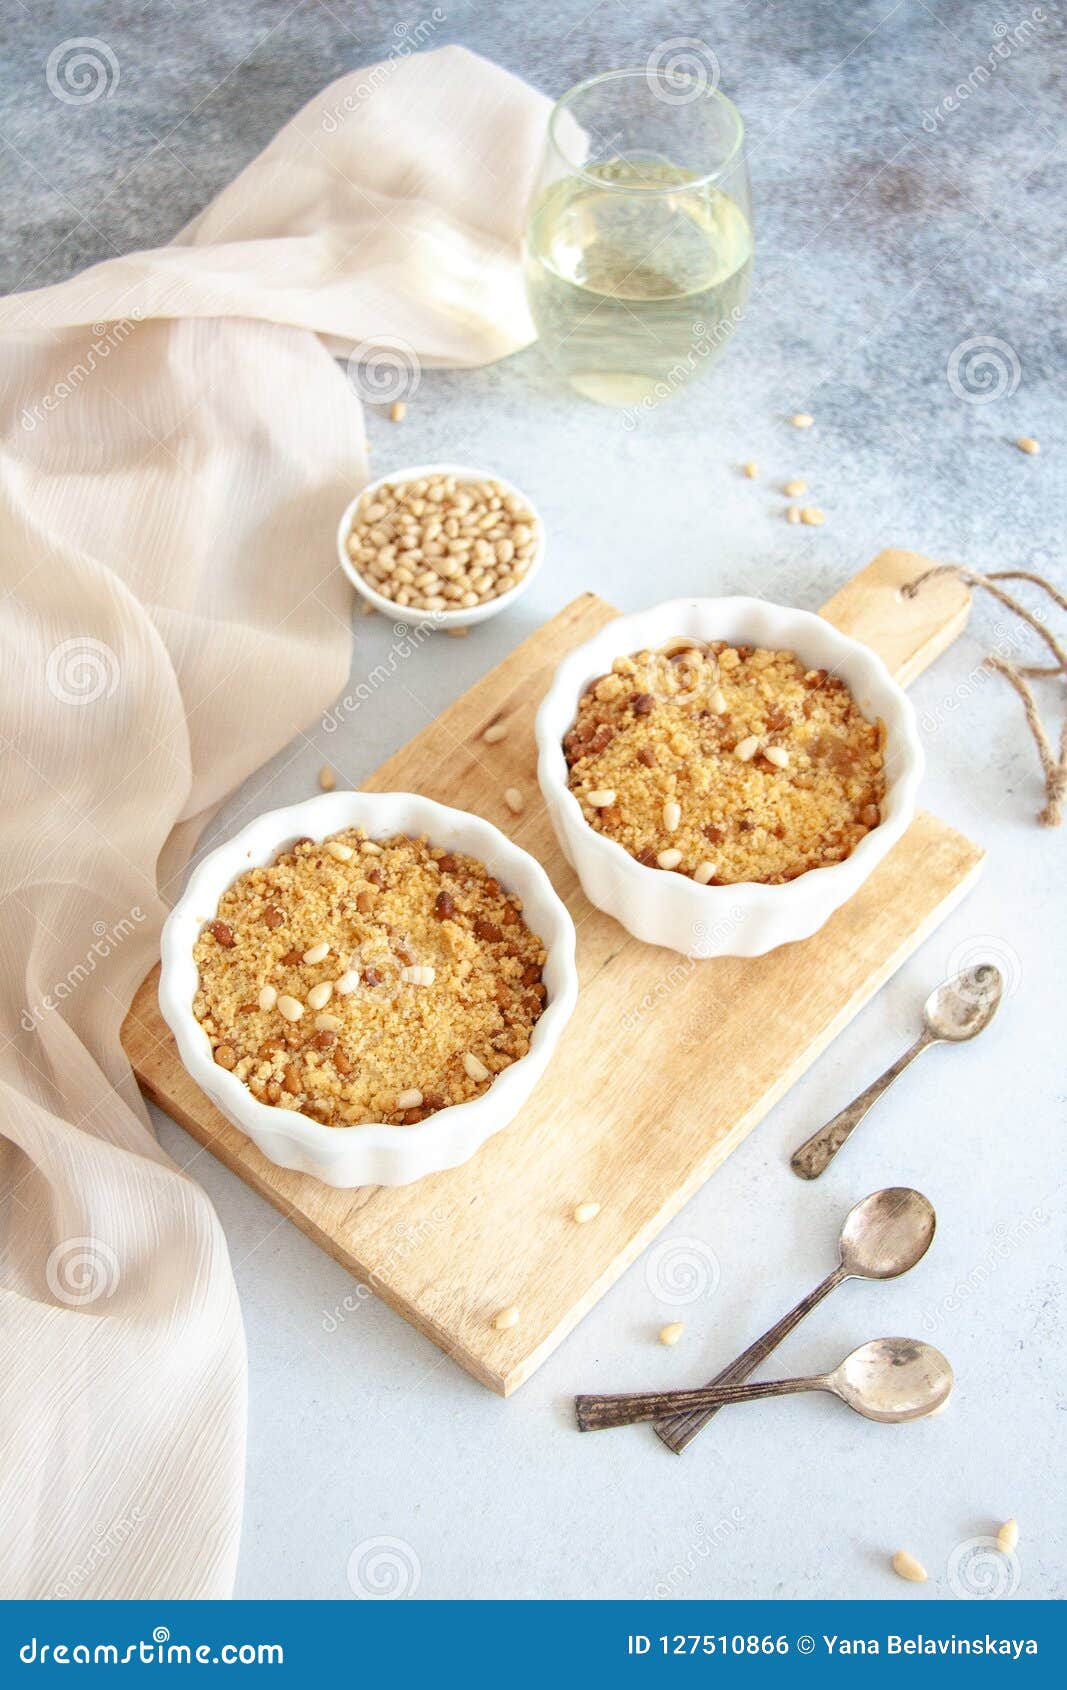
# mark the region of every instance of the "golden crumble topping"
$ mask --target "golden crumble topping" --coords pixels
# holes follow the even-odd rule
[[[337,1126],[379,1122],[410,1125],[449,1105],[468,1101],[486,1090],[497,1073],[525,1054],[547,993],[541,979],[546,947],[523,921],[521,900],[506,892],[478,860],[403,835],[375,843],[360,829],[348,829],[318,843],[302,839],[269,866],[246,871],[228,888],[193,948],[201,979],[193,1011],[211,1041],[216,1063],[236,1074],[259,1100]]]
[[[865,720],[845,683],[823,670],[807,670],[793,652],[675,639],[659,649],[616,658],[611,671],[588,686],[564,743],[570,786],[591,826],[616,841],[642,864],[684,874],[704,884],[779,883],[847,857],[860,839],[879,823],[884,790],[884,724]]]

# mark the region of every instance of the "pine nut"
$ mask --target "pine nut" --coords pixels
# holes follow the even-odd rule
[[[514,787],[509,787],[503,794],[505,805],[515,814],[521,813],[524,807],[524,800],[520,791]]]
[[[314,965],[324,960],[330,951],[330,944],[326,941],[319,941],[303,953],[303,963],[310,965]]]
[[[598,789],[587,794],[587,800],[591,807],[599,809],[614,805],[616,798],[616,791],[612,789]]]
[[[682,852],[675,848],[669,848],[659,852],[657,856],[657,864],[661,869],[670,870],[678,866],[682,859]]]
[[[469,1052],[465,1052],[462,1059],[464,1068],[468,1076],[474,1081],[479,1082],[483,1081],[489,1077],[489,1070],[476,1056]]]
[[[734,748],[734,755],[743,762],[751,761],[759,748],[759,738],[755,735],[750,735],[742,739]]]
[[[765,748],[764,753],[765,758],[778,768],[783,769],[788,768],[790,760],[788,751],[781,747],[773,745]]]
[[[748,479],[753,480],[757,478],[758,472],[758,465],[753,461],[749,461],[744,464],[743,469],[744,474]]]
[[[815,526],[822,525],[825,521],[825,514],[819,507],[803,507],[800,511],[800,521],[806,525]]]
[[[489,744],[498,743],[507,736],[508,728],[505,723],[494,723],[485,729],[483,736],[484,741]]]
[[[807,491],[807,484],[803,479],[794,477],[785,483],[783,490],[785,495],[791,498],[800,496]]]
[[[592,1201],[579,1204],[573,1211],[573,1220],[580,1225],[585,1224],[592,1220],[600,1213],[601,1203]]]
[[[671,1322],[662,1327],[658,1335],[660,1344],[671,1347],[677,1344],[684,1330],[684,1322]]]
[[[495,1329],[501,1331],[513,1328],[518,1324],[520,1317],[520,1312],[517,1306],[511,1305],[499,1311],[494,1318],[493,1323]]]
[[[724,694],[720,688],[715,688],[712,693],[710,700],[712,710],[717,714],[725,714],[728,708],[726,699]]]
[[[407,406],[401,399],[393,402],[389,412],[390,420],[395,423],[403,420],[406,415]]]
[[[405,983],[421,986],[429,986],[433,984],[435,979],[435,970],[432,966],[424,965],[417,965],[400,968],[400,980]]]
[[[789,506],[786,511],[786,520],[791,524],[798,524],[801,520],[801,515],[799,507],[793,506]]]
[[[325,849],[328,854],[336,860],[342,862],[350,860],[354,854],[353,848],[339,841],[331,840],[326,842]]]
[[[663,804],[662,818],[664,828],[668,833],[676,831],[681,822],[681,806],[677,801],[669,800]]]
[[[324,1012],[316,1015],[314,1022],[315,1030],[336,1032],[340,1030],[342,1023],[341,1019],[336,1015]]]
[[[258,996],[258,1005],[261,1011],[269,1011],[276,1006],[278,998],[277,988],[272,983],[263,986]]]
[[[807,413],[798,413],[791,416],[790,421],[795,428],[804,429],[810,428],[814,422],[813,416]]]
[[[997,1534],[997,1547],[1003,1554],[1012,1554],[1016,1549],[1019,1539],[1019,1529],[1018,1522],[1013,1518],[1001,1525]]]
[[[323,1009],[330,1000],[333,992],[333,982],[325,981],[316,984],[308,991],[307,1003],[309,1008],[316,1011]]]
[[[322,790],[327,792],[334,790],[336,783],[336,777],[334,771],[330,766],[326,765],[321,768],[319,772],[319,783]]]
[[[358,970],[348,969],[334,983],[334,991],[341,996],[349,995],[356,990],[360,982],[360,976]]]
[[[1015,443],[1018,449],[1025,454],[1030,455],[1036,455],[1040,450],[1040,446],[1036,439],[1029,437],[1019,437]]]
[[[373,841],[368,839],[361,842],[360,847],[361,854],[375,855],[382,854],[382,847]]]
[[[409,1088],[398,1093],[395,1100],[395,1106],[397,1110],[405,1110],[418,1108],[423,1103],[423,1094],[419,1088]]]
[[[707,885],[716,874],[716,864],[710,860],[704,860],[698,866],[694,873],[693,879],[699,884]]]
[[[892,1568],[899,1577],[907,1581],[919,1583],[927,1581],[928,1576],[925,1568],[915,1557],[901,1548],[892,1556]]]
[[[282,994],[277,999],[277,1009],[284,1019],[294,1023],[300,1019],[304,1011],[303,1005],[295,998],[287,994]]]

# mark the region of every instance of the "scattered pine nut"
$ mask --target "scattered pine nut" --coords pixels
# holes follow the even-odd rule
[[[712,710],[717,714],[725,714],[728,708],[725,696],[721,689],[717,688],[712,692],[710,702]]]
[[[677,801],[669,800],[663,804],[662,816],[664,829],[669,833],[676,831],[680,824],[681,818],[681,806]]]
[[[819,507],[803,507],[800,512],[800,519],[802,523],[812,526],[822,525],[825,521],[825,514]]]
[[[377,614],[376,606],[368,600],[364,599],[361,603],[361,615],[365,617],[371,616]]]
[[[1013,1518],[1001,1525],[997,1534],[997,1547],[1003,1554],[1010,1554],[1014,1552],[1019,1540],[1019,1529],[1018,1522]]]
[[[333,994],[333,982],[325,981],[316,984],[308,992],[307,1004],[310,1009],[317,1011],[323,1010]]]
[[[928,1577],[925,1567],[912,1555],[901,1548],[892,1557],[892,1568],[899,1577],[907,1581],[919,1583],[926,1582]]]
[[[378,855],[382,854],[382,848],[374,841],[368,839],[361,842],[360,849],[361,853],[369,855]]]
[[[389,412],[390,420],[394,422],[399,422],[403,420],[406,415],[407,408],[405,403],[400,400],[395,400],[392,405]]]
[[[323,791],[331,791],[335,789],[336,783],[336,776],[333,770],[329,765],[325,765],[320,769],[319,776],[319,785]]]
[[[796,413],[789,418],[793,427],[800,429],[806,429],[812,427],[814,423],[814,417],[807,413]]]
[[[360,976],[358,970],[348,969],[334,983],[334,989],[338,996],[347,996],[356,990],[360,982]]]
[[[277,1009],[286,1021],[295,1022],[300,1019],[304,1011],[303,1005],[295,998],[287,994],[282,994],[277,999]]]
[[[670,870],[678,866],[682,859],[682,852],[675,848],[669,848],[659,852],[657,856],[657,864],[661,869]]]
[[[261,990],[258,997],[258,1005],[261,1011],[269,1011],[276,1006],[278,998],[277,988],[271,984],[266,984]]]
[[[790,498],[802,495],[807,489],[807,484],[803,479],[794,477],[784,484],[783,493]]]
[[[698,866],[694,873],[693,878],[699,884],[705,885],[709,883],[716,873],[716,864],[709,860],[704,860]]]
[[[786,511],[786,520],[791,524],[798,524],[801,520],[801,513],[799,508],[795,506],[789,506]]]
[[[524,807],[524,800],[520,791],[514,787],[508,787],[503,794],[505,805],[515,814],[521,813]]]
[[[433,984],[435,979],[435,969],[428,965],[416,965],[401,968],[399,977],[402,982],[420,986],[429,986]]]
[[[342,862],[350,860],[354,854],[353,848],[339,841],[331,840],[325,844],[325,851],[336,860]]]
[[[472,1052],[464,1052],[462,1060],[465,1071],[470,1078],[476,1082],[481,1082],[489,1078],[489,1070]]]
[[[753,480],[757,478],[758,474],[758,465],[753,461],[748,461],[743,466],[743,472],[747,479]]]
[[[453,638],[466,638],[470,631],[469,626],[462,626],[460,627],[448,627],[444,629],[446,635]]]
[[[395,1100],[395,1106],[397,1110],[405,1110],[418,1108],[423,1103],[423,1094],[421,1090],[413,1087],[404,1090],[398,1093]]]
[[[330,944],[326,941],[320,941],[311,947],[303,953],[303,963],[310,965],[314,965],[324,960],[330,951]]]
[[[336,1032],[341,1029],[342,1023],[341,1018],[331,1013],[322,1012],[316,1015],[314,1022],[315,1030]]]
[[[749,735],[738,742],[734,749],[735,757],[744,762],[751,761],[759,748],[760,741],[757,735]]]
[[[580,1225],[585,1224],[592,1220],[600,1213],[601,1207],[600,1203],[591,1201],[579,1204],[573,1211],[573,1220]]]
[[[507,736],[508,728],[506,724],[501,722],[496,722],[489,725],[485,730],[482,736],[485,742],[491,744],[500,742]]]
[[[765,748],[764,753],[765,758],[778,768],[783,769],[789,767],[789,753],[785,748],[773,745]]]
[[[1036,455],[1040,450],[1040,446],[1036,439],[1029,437],[1021,437],[1016,440],[1015,444],[1020,451],[1027,455]]]
[[[493,1321],[494,1329],[501,1331],[511,1329],[518,1324],[520,1317],[520,1312],[517,1306],[511,1305],[497,1312]]]
[[[617,796],[614,789],[599,789],[587,794],[587,800],[591,807],[599,809],[612,806],[615,802]]]
[[[671,1322],[662,1327],[658,1335],[660,1344],[671,1347],[677,1344],[684,1330],[684,1322]]]

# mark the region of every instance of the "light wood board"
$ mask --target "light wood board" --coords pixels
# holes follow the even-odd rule
[[[306,1176],[278,1169],[215,1110],[184,1071],[157,1006],[155,973],[141,986],[124,1027],[123,1042],[141,1085],[153,1100],[331,1255],[490,1388],[505,1395],[522,1383],[964,894],[981,869],[981,849],[930,815],[922,814],[853,899],[813,938],[756,959],[721,959],[696,963],[637,941],[586,902],[555,840],[536,785],[532,718],[558,660],[615,612],[589,594],[568,605],[367,781],[368,789],[413,789],[489,817],[543,862],[577,922],[580,1002],[551,1066],[522,1115],[464,1166],[401,1189],[333,1190]],[[956,636],[967,616],[967,592],[951,581],[930,597],[902,600],[898,588],[929,564],[911,553],[885,551],[824,608],[831,621],[877,648],[898,674],[911,678]],[[594,1222],[578,1227],[570,1217],[575,1204],[592,1198],[603,1206]],[[513,1302],[523,1311],[518,1326],[498,1333],[492,1315]],[[521,786],[527,809],[514,818],[501,801],[506,785]],[[495,718],[509,722],[508,738],[489,747],[479,736]]]

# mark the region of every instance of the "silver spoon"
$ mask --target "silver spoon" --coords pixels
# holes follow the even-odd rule
[[[728,1404],[809,1391],[825,1391],[835,1395],[866,1418],[888,1424],[929,1416],[947,1405],[953,1383],[952,1369],[945,1356],[928,1344],[908,1338],[885,1338],[868,1342],[849,1354],[837,1368],[825,1375],[766,1382],[752,1382],[690,1390],[645,1393],[626,1396],[581,1396],[575,1399],[579,1430],[587,1431],[657,1419],[672,1410],[717,1408]]]
[[[794,1172],[801,1178],[812,1180],[822,1174],[872,1106],[917,1056],[935,1044],[966,1042],[984,1030],[995,1014],[1002,998],[1003,980],[999,970],[989,962],[967,969],[943,983],[930,994],[923,1009],[924,1030],[914,1044],[863,1092],[798,1148],[790,1160]]]
[[[863,1199],[847,1214],[840,1233],[838,1266],[809,1294],[729,1366],[709,1382],[708,1388],[741,1382],[748,1378],[796,1326],[833,1290],[848,1278],[893,1279],[916,1265],[926,1253],[935,1233],[936,1217],[931,1203],[918,1191],[908,1188],[886,1188]],[[667,1447],[679,1455],[714,1415],[718,1408],[695,1409],[657,1421],[653,1429]]]

